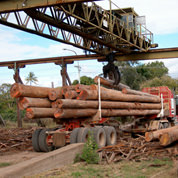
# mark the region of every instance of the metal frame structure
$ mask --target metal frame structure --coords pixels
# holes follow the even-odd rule
[[[136,28],[129,28],[124,21],[121,20],[117,14],[113,15],[112,11],[105,10],[93,2],[89,3],[87,2],[81,3],[81,0],[80,3],[72,3],[62,4],[56,3],[54,7],[51,5],[39,8],[39,6],[31,6],[25,9],[21,8],[17,8],[11,11],[9,10],[0,11],[0,23],[5,25],[11,27],[34,34],[50,39],[64,43],[69,44],[82,49],[96,53],[101,54],[108,54],[114,51],[118,51],[124,53],[130,53],[136,50],[141,51],[146,51],[152,47],[152,34],[149,30],[148,33],[142,34],[139,33]],[[25,11],[18,11],[23,9]],[[71,2],[76,2],[75,0]]]

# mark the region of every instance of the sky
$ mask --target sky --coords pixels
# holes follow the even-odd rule
[[[82,54],[83,51],[72,46],[50,40],[30,34],[1,25],[0,26],[0,62],[5,61],[28,59],[33,59],[45,57],[53,57],[62,56],[75,55],[75,53],[70,51],[63,50],[64,48],[68,49],[73,50],[78,54]],[[113,1],[118,7],[122,8],[129,7],[133,7],[137,13],[141,16],[146,16],[146,26],[149,30],[153,32],[154,36],[154,42],[159,44],[160,49],[161,48],[178,47],[178,24],[175,19],[178,19],[177,6],[178,8],[178,0],[114,0]],[[37,85],[50,87],[52,82],[54,82],[54,86],[56,87],[61,85],[62,81],[60,74],[61,67],[54,64],[42,64],[38,65],[30,65],[20,70],[20,74],[23,82],[27,76],[29,72],[34,72],[39,81]],[[103,64],[93,60],[91,61],[80,61],[81,71],[81,76],[85,76],[84,75],[92,77],[102,73],[102,68]],[[13,76],[14,71],[5,67],[0,67],[0,84],[5,83],[14,83]],[[169,75],[174,78],[178,78],[178,59],[164,59],[163,61],[169,70]],[[78,72],[76,67],[77,63],[72,64],[68,64],[68,72],[70,77],[72,81],[78,78]],[[109,9],[109,4],[107,0],[97,3],[102,6],[106,9]],[[113,4],[111,8],[116,8]]]

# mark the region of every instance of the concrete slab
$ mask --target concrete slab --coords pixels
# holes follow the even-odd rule
[[[74,144],[71,144],[69,145],[54,151],[48,153],[44,153],[44,154],[26,161],[10,166],[7,167],[0,170],[0,177],[3,178],[17,178],[25,176],[28,176],[36,174],[53,169],[62,167],[68,164],[71,164],[73,161],[77,153],[81,153],[83,148],[84,143],[78,143]]]

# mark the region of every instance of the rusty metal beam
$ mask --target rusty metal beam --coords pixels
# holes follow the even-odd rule
[[[57,57],[45,58],[34,59],[22,60],[14,61],[0,62],[0,67],[5,67],[14,68],[14,66],[18,67],[19,68],[25,67],[25,65],[39,64],[48,63],[62,64],[63,62],[67,64],[71,64],[75,61],[88,60],[93,60],[98,59],[98,61],[106,61],[106,56],[104,56],[96,54],[91,54],[93,55],[81,55]],[[115,59],[119,61],[144,60],[164,59],[173,58],[178,58],[178,47],[176,48],[166,48],[150,50],[147,52],[141,52],[125,55],[120,54],[116,52]]]
[[[150,50],[147,52],[135,52],[131,54],[119,55],[117,53],[115,59],[118,61],[130,61],[147,60],[161,59],[178,58],[178,47],[174,48],[166,48]]]
[[[39,64],[48,63],[62,64],[63,62],[67,64],[72,64],[74,61],[87,60],[101,59],[104,60],[105,58],[105,56],[102,56],[94,54],[92,55],[80,55],[59,57],[43,58],[36,59],[22,60],[14,61],[0,62],[0,67],[5,67],[14,68],[14,65],[18,66],[19,68],[24,67],[25,67],[25,65]]]
[[[27,0],[29,1],[25,0],[1,0],[0,3],[0,13],[8,12],[17,11],[33,8],[46,7],[58,5],[63,4],[75,3],[79,2],[83,2],[94,1],[92,0]]]

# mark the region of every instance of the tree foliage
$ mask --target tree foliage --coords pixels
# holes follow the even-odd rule
[[[91,77],[83,76],[81,77],[80,78],[80,84],[87,85],[95,84],[94,83],[94,81]],[[72,84],[73,85],[75,85],[79,83],[78,80],[74,80]]]
[[[141,64],[137,62],[126,62],[120,61],[122,62],[118,62],[115,64],[119,67],[121,74],[121,82],[129,86],[133,89],[139,90],[142,83],[148,80],[150,80],[156,77],[159,78],[167,74],[168,72],[168,68],[166,68],[163,62],[157,62],[159,61],[149,63],[147,64]]]
[[[26,82],[26,84],[30,83],[31,86],[32,83],[37,84],[38,80],[34,73],[33,72],[29,72],[28,76],[25,78]]]
[[[173,79],[169,76],[163,76],[160,78],[156,77],[150,80],[146,81],[143,83],[142,82],[141,88],[147,87],[151,87],[164,86],[168,86],[171,90],[175,90],[178,89],[178,79]]]
[[[11,84],[3,83],[5,84],[0,85],[0,114],[2,115],[3,119],[8,120],[14,120],[18,119],[16,117],[17,114],[16,113],[16,103],[14,98],[11,98],[10,93]]]

